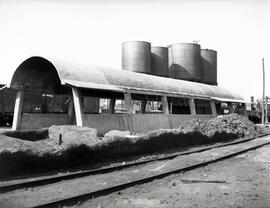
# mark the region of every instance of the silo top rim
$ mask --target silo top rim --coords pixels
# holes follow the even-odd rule
[[[168,47],[164,46],[150,46],[153,48],[161,48],[168,49]]]
[[[217,53],[217,51],[216,50],[208,49],[200,49],[204,51],[209,51]]]
[[[174,43],[169,45],[166,47],[171,47],[173,45],[196,45],[200,47],[200,44],[194,43]]]
[[[150,44],[152,43],[145,41],[134,40],[130,41],[125,41],[121,43],[123,44],[131,42],[137,43],[135,42],[140,43],[144,43],[152,45]]]

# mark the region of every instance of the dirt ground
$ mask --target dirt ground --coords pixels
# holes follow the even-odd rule
[[[257,207],[270,207],[270,145],[258,149],[238,156],[191,171],[184,173],[172,175],[163,179],[154,181],[149,183],[126,189],[122,191],[94,199],[90,201],[79,204],[75,207],[85,208],[92,207],[117,207],[121,208],[132,207],[140,208],[155,207],[211,207],[248,207],[252,208]]]
[[[260,150],[239,156],[232,159],[210,165],[203,168],[181,174],[176,174],[166,178],[118,192],[105,197],[101,197],[80,205],[81,204],[72,207],[197,207],[236,207],[242,199],[244,204],[243,207],[267,207],[269,203],[268,199],[270,182],[269,177],[269,160],[270,146],[262,151]],[[270,136],[260,138],[236,145],[216,148],[201,152],[177,157],[170,160],[158,161],[128,168],[104,174],[93,175],[55,183],[42,186],[16,190],[2,194],[0,194],[0,207],[19,207],[30,207],[53,200],[57,200],[105,188],[155,175],[172,171],[181,168],[215,159],[256,146],[260,144],[269,143]]]
[[[20,177],[24,177],[36,175],[42,175],[51,172],[66,172],[83,168],[90,165],[96,167],[96,164],[110,163],[120,162],[124,162],[131,157],[135,157],[160,153],[165,153],[169,151],[173,151],[177,148],[193,147],[197,145],[201,145],[224,141],[228,141],[238,138],[250,138],[255,137],[263,133],[268,133],[270,129],[255,125],[245,117],[235,114],[231,114],[217,117],[206,121],[195,119],[188,121],[175,129],[160,129],[134,135],[132,132],[110,131],[103,137],[98,136],[97,130],[87,127],[79,127],[70,125],[58,126],[54,126],[34,131],[28,130],[7,132],[0,136],[0,180],[14,179]]]

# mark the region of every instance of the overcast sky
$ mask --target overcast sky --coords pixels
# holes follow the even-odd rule
[[[56,57],[60,59],[111,67],[121,69],[121,45],[123,41],[132,40],[141,40],[148,41],[155,45],[165,46],[172,43],[181,42],[192,42],[199,39],[202,48],[210,48],[218,51],[218,82],[220,86],[239,92],[248,100],[252,94],[257,98],[262,95],[262,69],[261,58],[265,57],[267,92],[270,96],[270,0],[132,0],[49,0],[0,0],[0,83],[8,83],[13,72],[23,59],[33,55]]]

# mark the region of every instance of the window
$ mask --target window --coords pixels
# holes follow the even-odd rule
[[[211,106],[209,101],[208,100],[204,100],[194,99],[195,106],[196,110],[196,114],[212,114]]]
[[[114,113],[119,114],[124,114],[126,113],[126,109],[125,102],[123,99],[116,99],[115,103],[114,112]]]
[[[133,94],[131,95],[132,101],[132,105],[133,113],[137,114],[140,113],[146,113],[150,114],[155,113],[163,113],[162,107],[161,96],[152,95],[138,94]]]
[[[87,96],[89,97],[83,97],[82,101],[83,103],[83,105],[84,113],[93,114],[100,114],[98,113],[106,114],[110,114],[115,113],[115,104],[110,102],[114,102],[115,99],[103,98],[95,97],[91,97]],[[117,108],[117,112],[116,113],[119,113],[119,108]],[[119,104],[119,100],[117,103]],[[119,105],[116,106],[119,107]]]
[[[69,102],[71,98],[69,95],[57,94],[36,93],[32,92],[28,92],[26,91],[24,96],[23,105],[23,110],[21,110],[25,113],[67,113],[68,107]]]
[[[110,105],[111,101],[112,103],[112,99],[110,99],[102,98],[101,100],[100,98],[99,108],[99,112],[102,113],[109,114],[111,113],[110,108],[111,103]]]
[[[132,105],[133,113],[137,114],[140,113],[144,113],[143,107],[145,110],[145,101],[137,100],[132,100],[132,103],[133,107]]]
[[[222,115],[229,114],[229,107],[227,103],[221,102],[220,103],[216,103],[217,114]]]
[[[172,114],[191,114],[190,109],[189,103],[189,99],[185,98],[169,97],[168,96],[168,100],[169,112]]]
[[[82,97],[82,104],[84,113],[95,114],[100,113],[100,99],[97,97]]]
[[[152,113],[159,114],[163,113],[162,104],[162,102],[160,101],[147,101],[146,104],[145,109],[145,113]]]

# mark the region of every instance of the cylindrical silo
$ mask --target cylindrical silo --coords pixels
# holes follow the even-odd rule
[[[167,77],[169,76],[168,65],[168,48],[166,47],[161,47],[153,46],[155,47],[151,47],[151,74],[159,76]]]
[[[139,41],[127,41],[129,42],[124,42],[122,45],[122,69],[130,71],[145,73],[151,74],[151,45],[149,42]]]
[[[192,43],[177,43],[169,46],[168,50],[169,52],[169,76],[172,78],[187,80],[192,81],[200,81],[201,77],[201,60],[200,49],[200,45]]]
[[[206,49],[202,49],[201,51],[202,69],[202,80],[200,80],[204,83],[215,85],[217,85],[217,52],[213,50]]]

